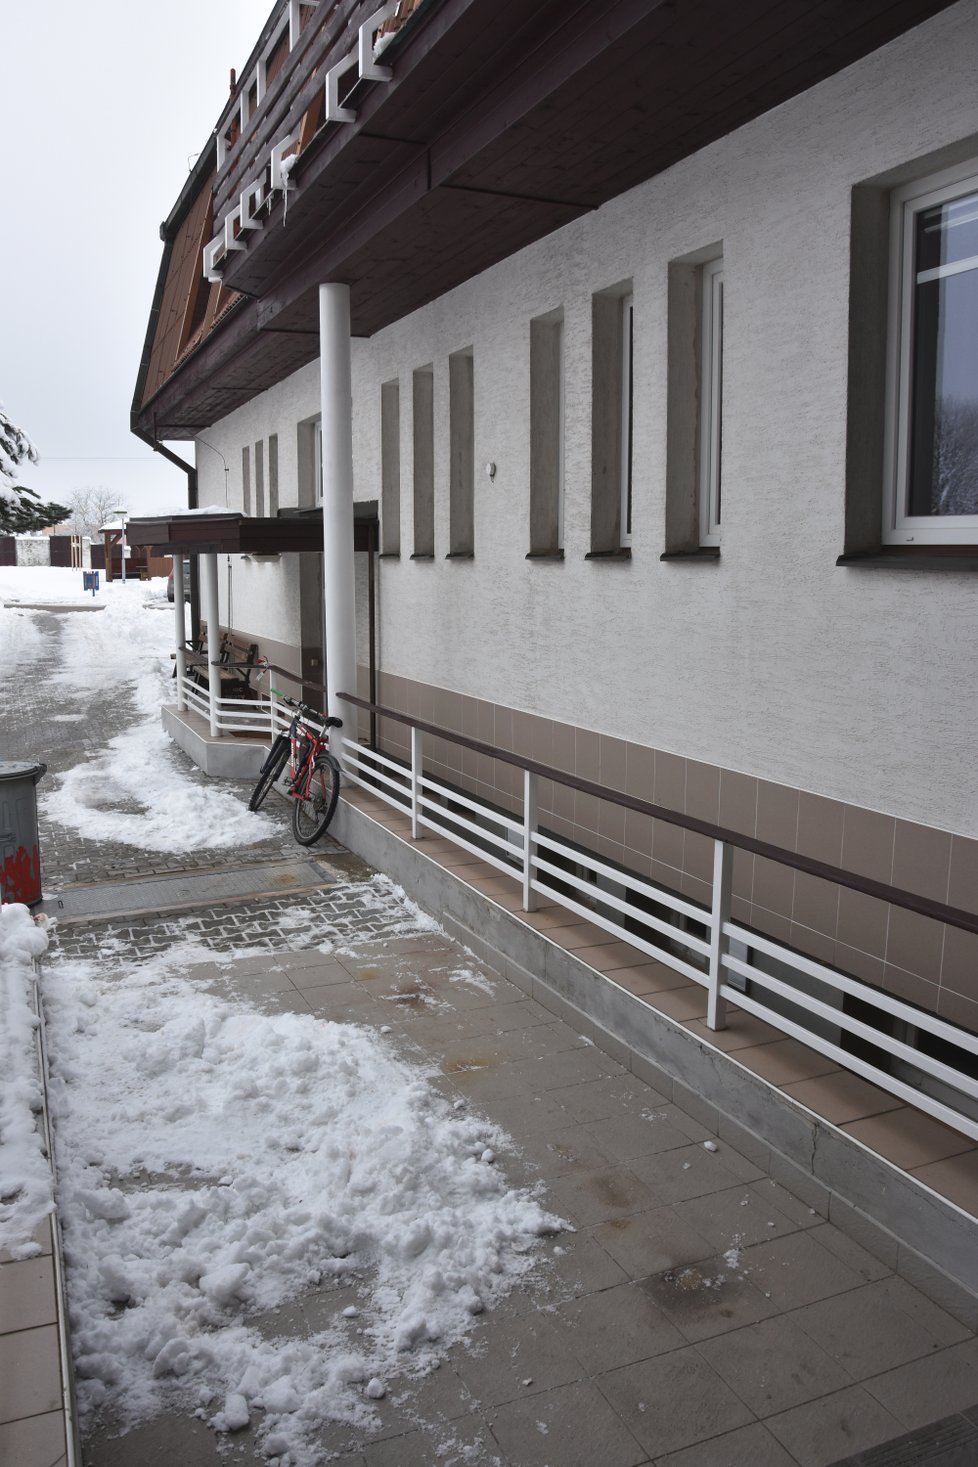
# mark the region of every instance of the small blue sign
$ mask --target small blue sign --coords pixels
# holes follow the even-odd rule
[[[83,571],[83,590],[87,591],[91,589],[93,596],[99,590],[99,571]]]

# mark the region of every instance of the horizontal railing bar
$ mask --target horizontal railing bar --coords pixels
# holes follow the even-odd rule
[[[957,1131],[978,1142],[978,1123],[895,1077],[886,1074],[859,1057],[842,1049],[778,1013],[774,1018],[778,1028],[807,1046],[838,1062],[841,1068],[850,1070],[904,1100],[913,1107],[926,1111]],[[766,1021],[771,1019],[770,1011],[749,996],[727,985],[721,985],[721,995],[740,1008]],[[736,1061],[736,1050],[726,1056]]]
[[[419,812],[436,811],[442,818],[457,824],[463,829],[480,838],[488,841],[497,848],[508,853],[515,858],[518,854],[512,844],[505,837],[492,830],[478,825],[462,816],[447,810],[435,801],[429,799],[422,793],[419,798]],[[514,866],[514,871],[521,869]]]
[[[418,781],[421,788],[438,792],[446,798],[461,804],[476,813],[515,833],[523,834],[523,824],[500,812],[486,804],[480,803],[444,784],[430,776],[422,775]]]
[[[667,950],[630,935],[621,938],[619,929],[607,919],[566,895],[534,879],[531,884],[533,890],[541,895],[549,897],[564,907],[608,932],[612,936],[639,948],[642,952],[674,970],[701,986],[706,986],[707,978],[702,972]],[[613,980],[613,970],[601,975]],[[540,934],[545,937],[551,936],[546,930]]]
[[[517,882],[521,872],[510,864],[502,862],[496,855],[477,846],[446,828],[419,811],[418,816],[418,823],[447,838],[508,876],[512,876]]]
[[[724,923],[724,931],[726,935],[791,966],[811,977],[853,997],[864,999],[867,993],[874,996],[869,1000],[888,1013],[951,1043],[962,1047],[962,1035],[967,1032],[924,1010],[918,1009],[889,994],[823,965],[775,942],[760,934],[733,923]],[[978,1053],[978,1039],[973,1052]]]
[[[405,797],[409,796],[409,786],[391,777],[378,768],[362,766],[369,775],[371,781],[378,781]]]
[[[374,761],[378,765],[401,774],[405,779],[410,779],[410,768],[377,750],[349,743],[350,756],[353,761],[359,763],[366,759]]]
[[[839,1029],[865,1039],[874,1045],[909,1061],[917,1069],[947,1083],[953,1088],[978,1100],[978,1082],[938,1060],[840,1010],[809,994],[801,993],[789,984],[747,963],[726,955],[723,966],[755,982],[762,990],[778,994],[794,1005],[825,1019]],[[973,1046],[961,1045],[971,1053],[976,1053]]]
[[[345,692],[336,695],[350,704],[472,751],[514,766],[578,791],[735,847],[805,873],[931,918],[937,921],[978,934],[978,914],[974,914],[859,875],[720,826],[637,798],[578,777],[544,764],[454,732]]]
[[[556,866],[539,858],[535,858],[533,863],[534,869],[543,871],[598,901],[636,920],[668,937],[673,938],[686,947],[704,957],[709,957],[710,945],[707,941],[683,932],[673,924],[647,913],[637,913],[621,900],[608,893],[595,893],[593,886]],[[632,943],[632,935],[618,923],[624,941]]]
[[[396,799],[380,788],[373,782],[374,778],[372,774],[369,782],[353,771],[348,771],[345,776],[348,783],[352,783],[357,785],[386,803],[393,809],[400,813],[409,813],[409,805],[400,799]],[[398,794],[405,793],[399,789]]]
[[[712,914],[680,897],[637,876],[606,864],[588,852],[582,852],[538,831],[532,835],[533,843],[538,846],[572,856],[578,864],[587,866],[619,884],[662,904],[693,920],[710,924]]]

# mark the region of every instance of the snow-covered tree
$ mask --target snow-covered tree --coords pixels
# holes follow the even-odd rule
[[[114,493],[103,485],[86,487],[73,491],[68,497],[69,508],[64,517],[69,521],[72,534],[96,537],[104,524],[115,517],[112,512],[113,507],[118,501],[118,492]]]
[[[0,405],[0,532],[19,532],[42,529],[60,523],[68,513],[67,507],[54,503],[43,503],[36,491],[14,484],[13,480],[20,465],[26,463],[35,464],[38,460],[37,450],[26,432],[13,423]]]

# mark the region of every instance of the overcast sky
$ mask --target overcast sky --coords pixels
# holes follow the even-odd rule
[[[47,5],[11,4],[4,9],[0,129],[4,158],[3,218],[0,222],[0,400],[11,419],[31,435],[42,457],[37,470],[24,470],[20,481],[61,502],[75,488],[104,485],[132,512],[186,505],[186,477],[129,433],[129,412],[162,250],[159,230],[226,102],[230,68],[240,73],[273,6],[271,0],[236,0],[222,7],[181,0],[154,6],[54,0]],[[192,444],[174,445],[192,459]]]

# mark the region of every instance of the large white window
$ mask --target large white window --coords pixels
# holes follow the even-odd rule
[[[699,537],[701,546],[720,546],[721,500],[722,382],[723,308],[723,258],[717,258],[702,265],[700,308],[700,389],[698,481]]]
[[[970,176],[962,170],[941,174],[896,191],[892,206],[888,389],[883,540],[891,544],[975,542],[978,538],[978,172],[972,164]]]

